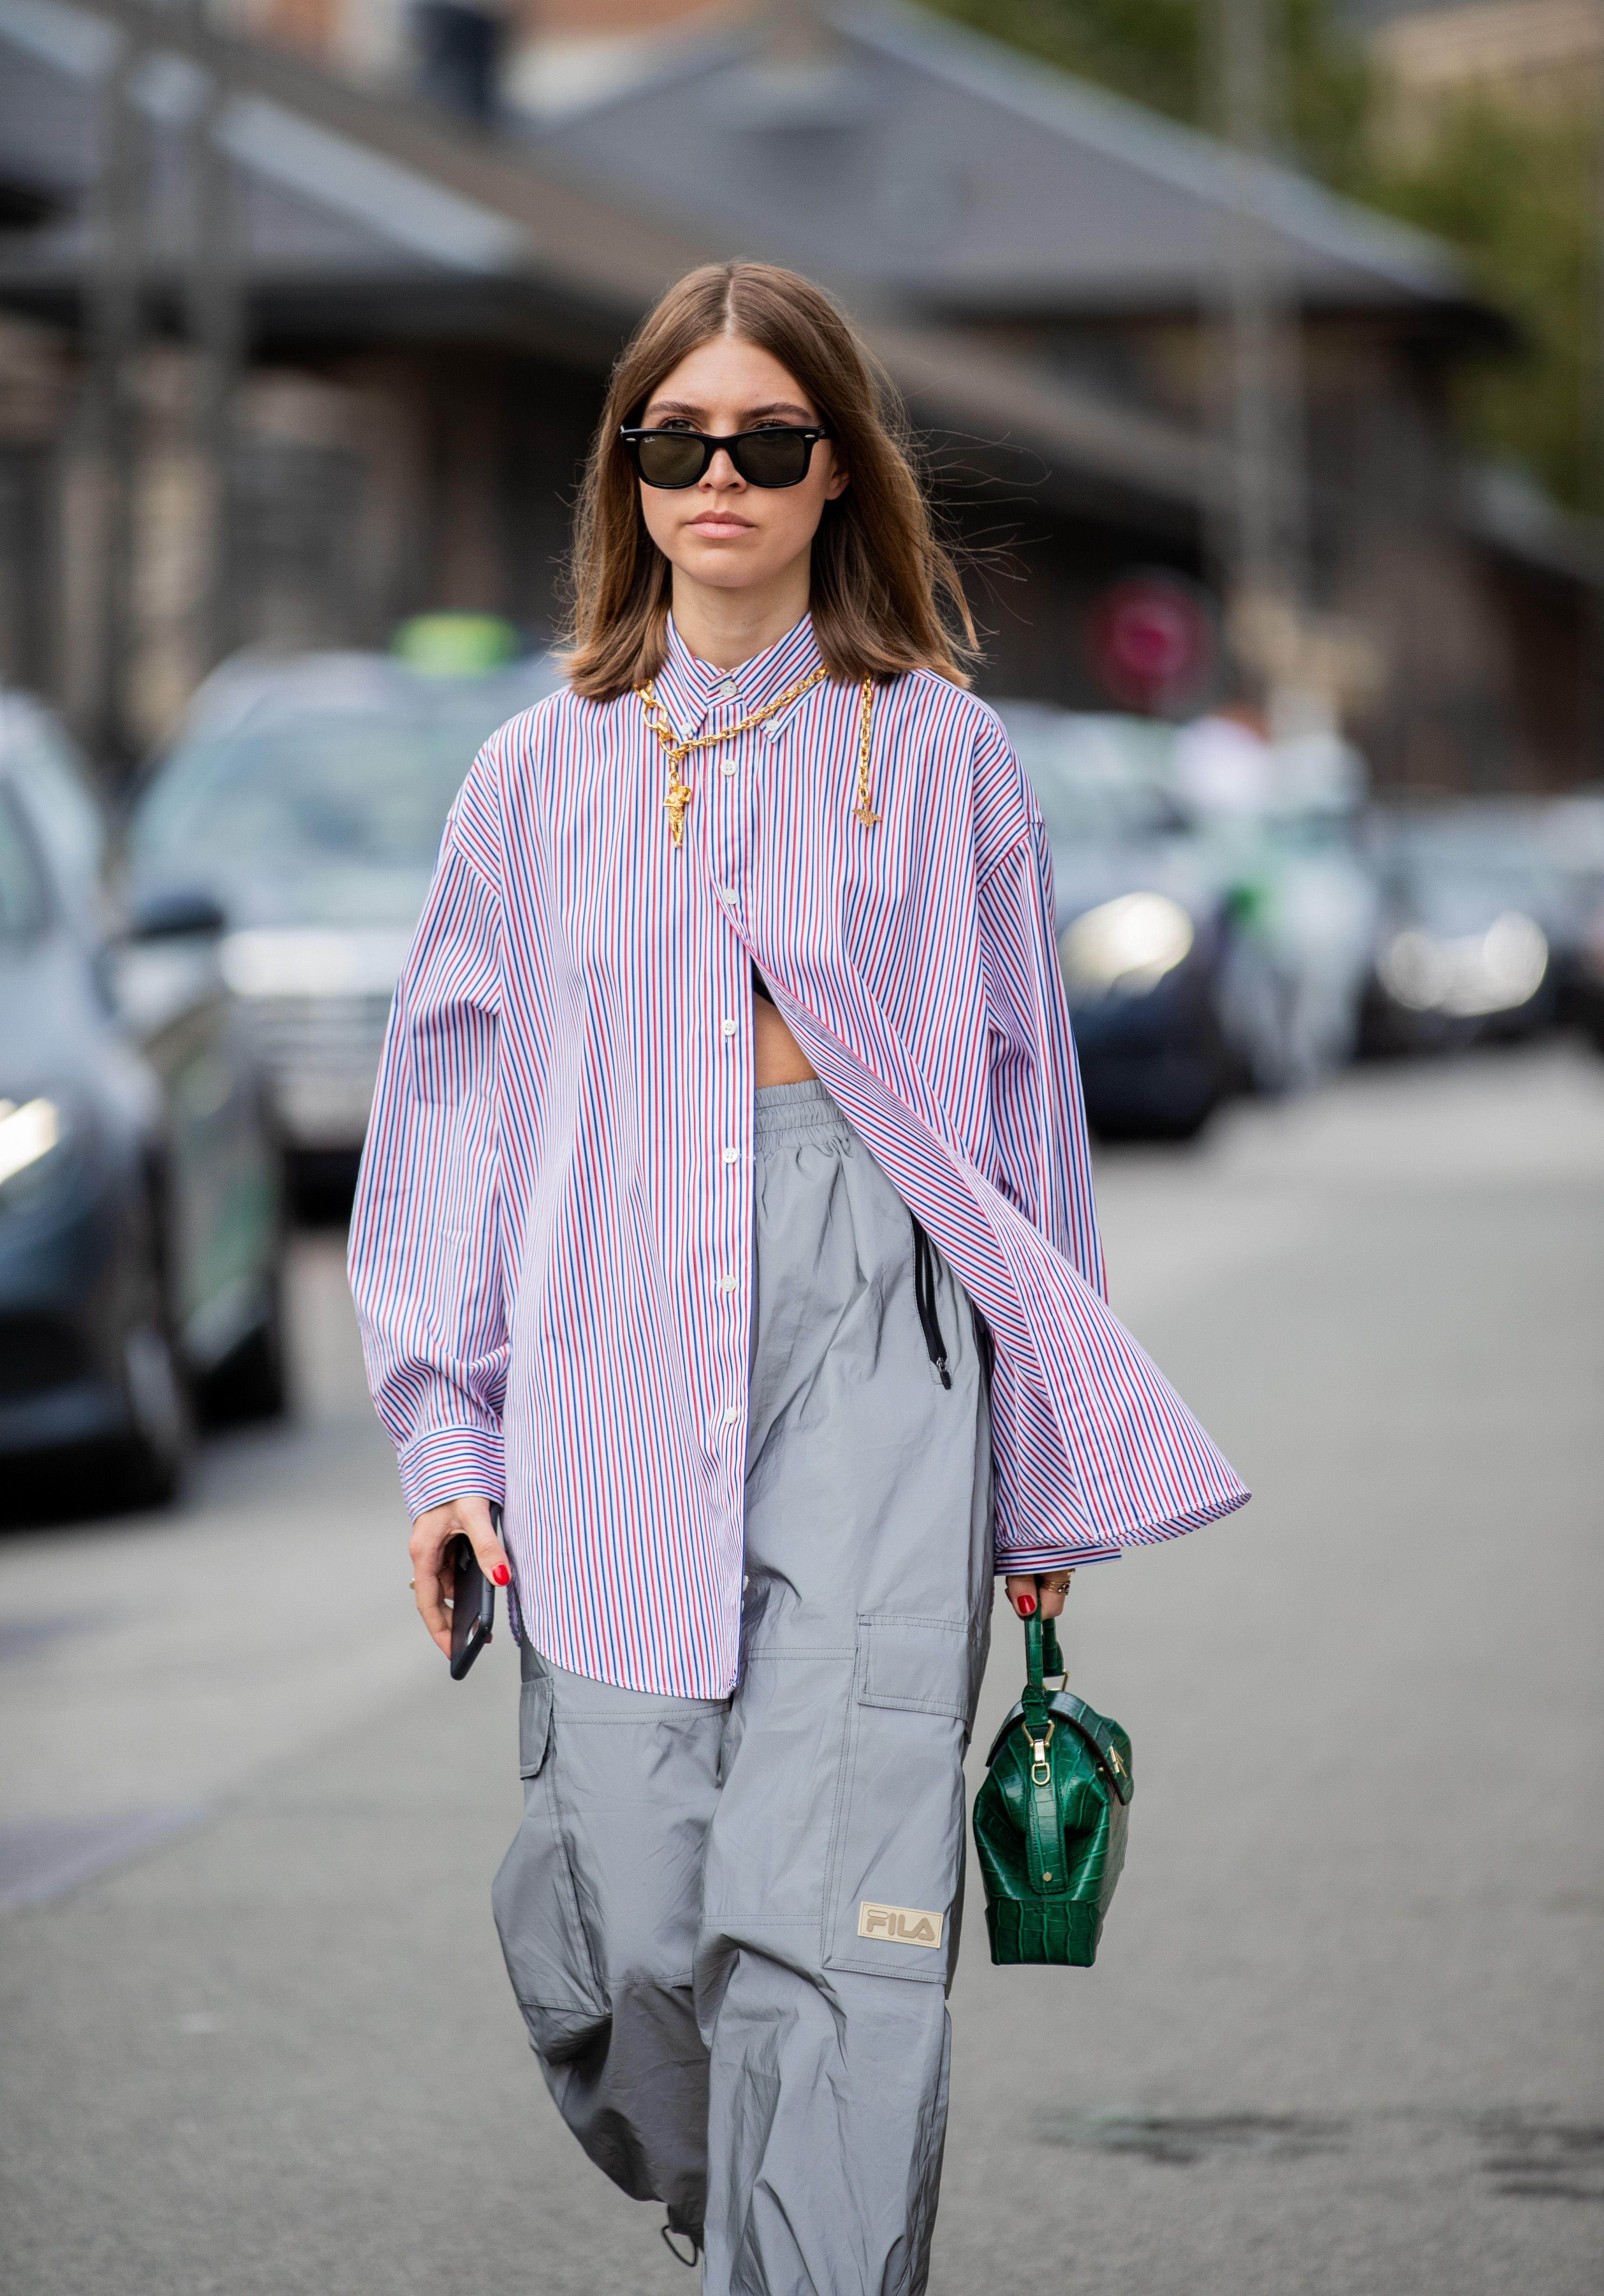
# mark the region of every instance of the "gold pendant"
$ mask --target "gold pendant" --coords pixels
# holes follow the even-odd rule
[[[684,815],[694,796],[694,791],[679,775],[678,766],[670,767],[671,776],[669,791],[662,801],[663,808],[670,813],[671,839],[676,849],[682,845]]]

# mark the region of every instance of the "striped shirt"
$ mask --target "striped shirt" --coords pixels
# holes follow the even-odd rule
[[[447,825],[432,892],[395,998],[356,1205],[350,1260],[375,1405],[396,1445],[409,1512],[471,1492],[502,1501],[520,1618],[541,1652],[574,1671],[656,1693],[724,1696],[738,1670],[753,1225],[753,964],[808,1059],[989,1321],[996,1349],[992,1404],[998,1570],[1072,1565],[1199,1527],[1247,1496],[1228,1464],[1107,1306],[1079,1084],[1055,954],[1049,865],[1040,813],[996,716],[937,676],[910,673],[876,691],[871,769],[877,828],[855,820],[859,690],[826,680],[761,726],[686,762],[694,793],[678,850],[662,808],[667,761],[635,695],[601,705],[560,692],[499,730],[477,758]],[[736,724],[818,663],[809,619],[732,675],[693,658],[674,630],[656,691],[680,738]]]

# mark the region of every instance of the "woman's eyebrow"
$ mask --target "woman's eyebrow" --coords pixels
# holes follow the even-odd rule
[[[744,410],[741,422],[747,425],[762,419],[781,415],[791,417],[802,426],[809,426],[817,420],[807,409],[794,402],[774,402]],[[647,415],[672,415],[682,419],[704,422],[707,410],[689,403],[662,398],[654,398],[648,403]]]

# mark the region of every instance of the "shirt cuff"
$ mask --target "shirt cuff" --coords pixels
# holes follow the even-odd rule
[[[1056,1570],[1070,1570],[1094,1563],[1108,1562],[1119,1559],[1123,1550],[1117,1545],[1052,1547],[1033,1546],[994,1553],[994,1572],[996,1576],[1037,1573]]]
[[[505,1499],[505,1455],[501,1431],[478,1426],[433,1428],[414,1438],[398,1452],[398,1464],[404,1499],[411,1519],[448,1500],[473,1494],[499,1505]]]

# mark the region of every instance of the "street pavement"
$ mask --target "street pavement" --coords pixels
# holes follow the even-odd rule
[[[1128,1862],[1095,1971],[991,1969],[975,1897],[954,2009],[954,2096],[933,2296],[1576,2296],[1604,2285],[1604,1863],[1600,1854],[1604,1064],[1555,1047],[1353,1074],[1299,1103],[1231,1111],[1197,1149],[1110,1152],[1099,1166],[1115,1302],[1256,1491],[1230,1522],[1076,1577],[1067,1633],[1073,1685],[1132,1733],[1138,1780]],[[525,2047],[490,1926],[488,1881],[516,1823],[515,1655],[505,1638],[456,1686],[412,1620],[401,1505],[364,1389],[335,1239],[314,1234],[297,1247],[299,1410],[289,1426],[217,1439],[177,1512],[0,1535],[0,2278],[9,2296],[662,2296],[695,2284],[658,2243],[659,2210],[626,2201],[588,2168],[555,2117]],[[1018,1690],[1021,1636],[999,1613],[977,1742]]]

